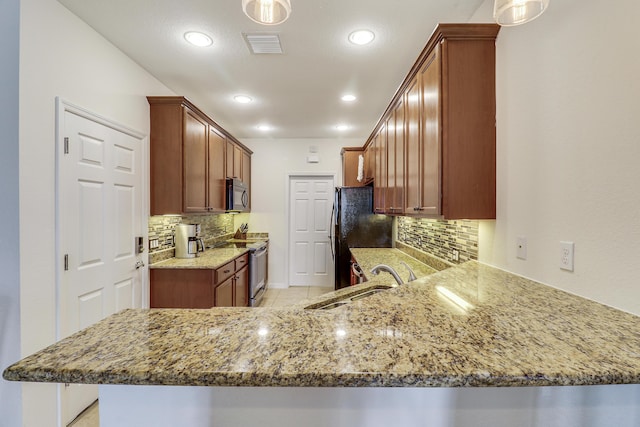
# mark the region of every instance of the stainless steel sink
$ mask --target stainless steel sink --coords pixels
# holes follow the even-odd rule
[[[378,285],[373,287],[360,290],[352,293],[348,293],[337,298],[324,301],[304,307],[306,309],[321,309],[325,310],[332,309],[346,305],[350,303],[370,296],[385,291],[395,286]]]

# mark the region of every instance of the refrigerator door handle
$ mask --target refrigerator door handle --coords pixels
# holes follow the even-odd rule
[[[335,207],[335,203],[333,204],[331,214],[329,230],[329,236],[332,258],[335,262],[334,238],[334,221]]]

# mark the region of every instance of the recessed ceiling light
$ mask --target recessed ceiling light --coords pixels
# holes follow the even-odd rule
[[[234,100],[239,103],[249,103],[253,101],[251,97],[244,95],[236,95],[235,97],[234,95]]]
[[[257,126],[257,129],[263,131],[268,131],[272,129],[271,126],[264,124],[262,124]]]
[[[348,102],[352,102],[356,100],[356,96],[351,94],[347,94],[341,97],[342,101]]]
[[[375,35],[372,31],[368,30],[356,30],[349,34],[348,38],[351,43],[359,45],[365,45],[373,41],[375,37]]]
[[[193,32],[188,32],[184,34],[184,38],[190,43],[196,46],[201,47],[206,47],[212,45],[214,41],[210,37],[203,33],[199,32],[191,31]]]
[[[340,124],[336,126],[336,129],[340,131],[344,131],[349,129],[349,126],[345,124]]]

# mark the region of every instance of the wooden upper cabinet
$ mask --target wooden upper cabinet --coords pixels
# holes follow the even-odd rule
[[[220,134],[212,127],[209,128],[208,151],[208,195],[209,207],[211,211],[222,212],[226,210],[226,160],[225,156],[226,150],[226,138]]]
[[[233,151],[239,151],[237,163],[232,159],[231,169],[236,167],[239,175],[243,155],[250,157],[251,152],[184,97],[147,97],[150,107],[150,215],[193,213],[223,212],[225,208],[225,194],[228,163],[226,153],[228,143],[234,146]],[[250,159],[244,173],[250,175]]]
[[[360,186],[364,185],[364,178],[362,181],[358,181],[359,156],[364,154],[362,147],[345,147],[341,149],[342,167],[342,186]]]
[[[247,209],[250,210],[251,208],[251,197],[252,193],[251,188],[251,155],[247,152],[243,150],[242,152],[241,171],[241,180],[246,184],[249,191],[249,197]]]
[[[393,213],[398,207],[394,205],[395,201],[395,151],[395,108],[386,121],[385,127],[386,133],[386,178],[385,207],[385,213]]]
[[[375,138],[375,164],[374,193],[374,213],[385,213],[386,209],[385,200],[386,200],[388,184],[387,181],[387,133],[386,126],[384,124]]]
[[[396,214],[400,214],[404,212],[405,182],[405,165],[404,167],[405,153],[404,145],[405,143],[405,110],[404,97],[400,99],[394,110],[393,117],[393,133],[394,137],[393,156],[393,178],[389,172],[389,183],[393,182],[392,204],[392,209],[389,213]],[[389,151],[392,149],[389,146]]]
[[[372,150],[372,145],[368,145],[364,152],[364,184],[368,184],[374,180],[374,172],[373,172],[375,164],[375,156],[373,148]]]
[[[405,213],[421,215],[441,215],[441,103],[442,99],[440,45],[436,45],[433,51],[427,58],[424,65],[412,81],[407,90],[405,98],[407,103],[406,142],[405,146],[406,154],[406,194]]]
[[[236,178],[241,179],[242,169],[243,149],[236,144],[228,140],[227,145],[226,159],[227,175],[228,178]]]
[[[447,219],[494,219],[496,212],[495,50],[495,42],[500,26],[493,24],[440,24],[434,32],[365,145],[375,147],[377,139],[393,124],[393,133],[389,130],[380,147],[385,156],[375,156],[375,186],[385,190],[374,192],[374,206],[383,203],[389,213],[401,213],[408,215],[432,216]],[[402,212],[393,210],[400,201],[402,195]],[[398,151],[400,139],[404,139],[403,151]],[[405,181],[403,187],[397,180],[401,175]],[[380,197],[391,197],[382,203]],[[404,109],[397,107],[404,101]]]
[[[418,75],[412,79],[404,95],[405,99],[405,168],[404,172],[405,176],[405,212],[408,213],[421,204],[421,200],[420,195],[422,174],[420,156],[422,151],[421,148],[422,139],[420,134],[421,124],[421,86],[419,82]]]
[[[183,176],[184,212],[199,212],[206,211],[207,207],[207,184],[206,180],[207,166],[207,156],[208,124],[194,112],[187,108],[184,109],[183,169]]]

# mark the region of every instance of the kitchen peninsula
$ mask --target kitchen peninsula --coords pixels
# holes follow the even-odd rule
[[[303,416],[309,425],[417,425],[419,420],[433,426],[472,425],[579,426],[587,415],[594,425],[635,426],[640,420],[640,318],[473,261],[422,278],[330,311],[292,308],[219,308],[208,310],[124,310],[11,366],[3,373],[5,380],[100,384],[101,425],[244,425],[260,421],[262,426],[298,426]],[[626,387],[625,402],[607,397],[610,387]]]

